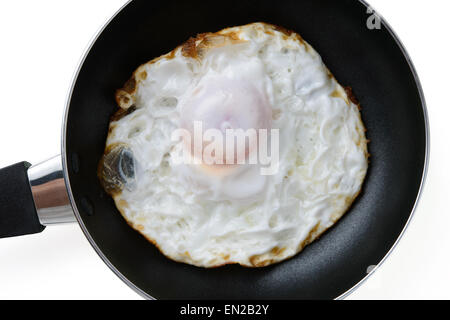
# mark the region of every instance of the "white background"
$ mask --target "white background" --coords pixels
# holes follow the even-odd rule
[[[66,97],[74,71],[89,41],[106,20],[127,1],[123,0],[40,0],[12,1],[0,0],[0,168],[24,160],[35,163],[60,153],[60,128]],[[367,282],[351,295],[350,299],[449,299],[450,275],[450,217],[448,208],[450,197],[450,136],[449,132],[450,52],[448,14],[450,7],[448,0],[421,1],[417,0],[372,0],[371,4],[394,28],[410,53],[422,82],[427,100],[431,125],[431,163],[425,191],[413,221],[400,244],[389,259]],[[0,241],[0,299],[140,299],[140,297],[119,280],[105,265],[90,246],[78,226],[74,225],[49,228],[42,234]]]

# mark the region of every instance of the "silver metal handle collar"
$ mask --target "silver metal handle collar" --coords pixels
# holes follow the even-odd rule
[[[57,156],[46,161],[31,167],[28,171],[28,175],[36,208],[39,220],[42,225],[48,226],[65,223],[72,223],[76,221],[70,202],[64,179],[61,156]]]

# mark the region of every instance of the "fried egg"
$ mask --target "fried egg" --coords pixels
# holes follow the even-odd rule
[[[99,175],[105,189],[113,198],[118,209],[129,224],[160,249],[171,260],[207,268],[235,264],[251,267],[261,267],[280,262],[297,254],[334,224],[344,215],[360,192],[368,169],[368,155],[367,141],[358,103],[349,90],[342,87],[324,64],[319,54],[295,32],[264,23],[229,28],[215,33],[201,34],[170,52],[139,67],[128,82],[115,95],[120,109],[111,121],[104,155],[99,166]],[[173,132],[181,128],[192,133],[195,120],[205,127],[222,130],[226,128],[277,130],[279,160],[273,174],[262,174],[262,164],[226,164],[180,163],[174,160],[187,145],[183,139],[173,140]],[[244,158],[257,151],[258,146],[247,146],[243,152]]]

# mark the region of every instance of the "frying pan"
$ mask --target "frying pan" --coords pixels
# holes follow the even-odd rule
[[[410,219],[420,195],[428,163],[429,131],[425,104],[420,84],[411,62],[403,47],[388,25],[377,18],[363,1],[345,0],[222,1],[219,9],[206,2],[193,0],[188,2],[135,0],[128,3],[106,25],[89,48],[76,74],[68,99],[62,132],[62,155],[30,168],[25,162],[0,170],[0,237],[6,237],[41,232],[48,225],[76,220],[98,254],[113,271],[132,288],[145,297],[159,299],[330,299],[344,297],[368,276],[368,270],[382,263],[402,234]],[[204,269],[174,262],[166,258],[151,244],[128,226],[117,210],[111,198],[105,194],[95,173],[104,149],[109,120],[117,108],[114,98],[115,89],[120,88],[138,66],[169,51],[196,34],[259,21],[271,23],[299,32],[322,56],[324,61],[341,84],[352,87],[362,106],[362,114],[370,141],[370,167],[361,195],[340,222],[294,258],[274,266],[257,269],[230,266],[214,269]]]

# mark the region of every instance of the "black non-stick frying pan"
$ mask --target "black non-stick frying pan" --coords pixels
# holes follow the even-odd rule
[[[30,169],[24,163],[0,170],[0,235],[4,237],[40,232],[46,225],[66,219],[68,199],[83,231],[100,256],[120,278],[145,297],[161,299],[328,299],[344,296],[367,276],[368,268],[380,264],[400,237],[413,212],[422,187],[428,161],[428,125],[425,104],[419,82],[410,60],[401,44],[385,22],[377,29],[377,19],[362,0],[222,1],[218,7],[204,1],[155,1],[135,0],[127,4],[106,26],[89,49],[74,81],[67,107],[62,136],[62,161],[58,158]],[[321,54],[324,61],[341,84],[352,87],[362,106],[362,114],[370,141],[371,164],[362,194],[340,222],[295,258],[274,266],[258,269],[229,266],[208,270],[174,262],[166,258],[151,244],[128,226],[116,209],[112,200],[103,190],[95,173],[104,149],[109,120],[117,107],[114,98],[114,90],[121,87],[139,65],[168,52],[197,33],[218,31],[222,28],[261,21],[275,24],[297,31]]]

